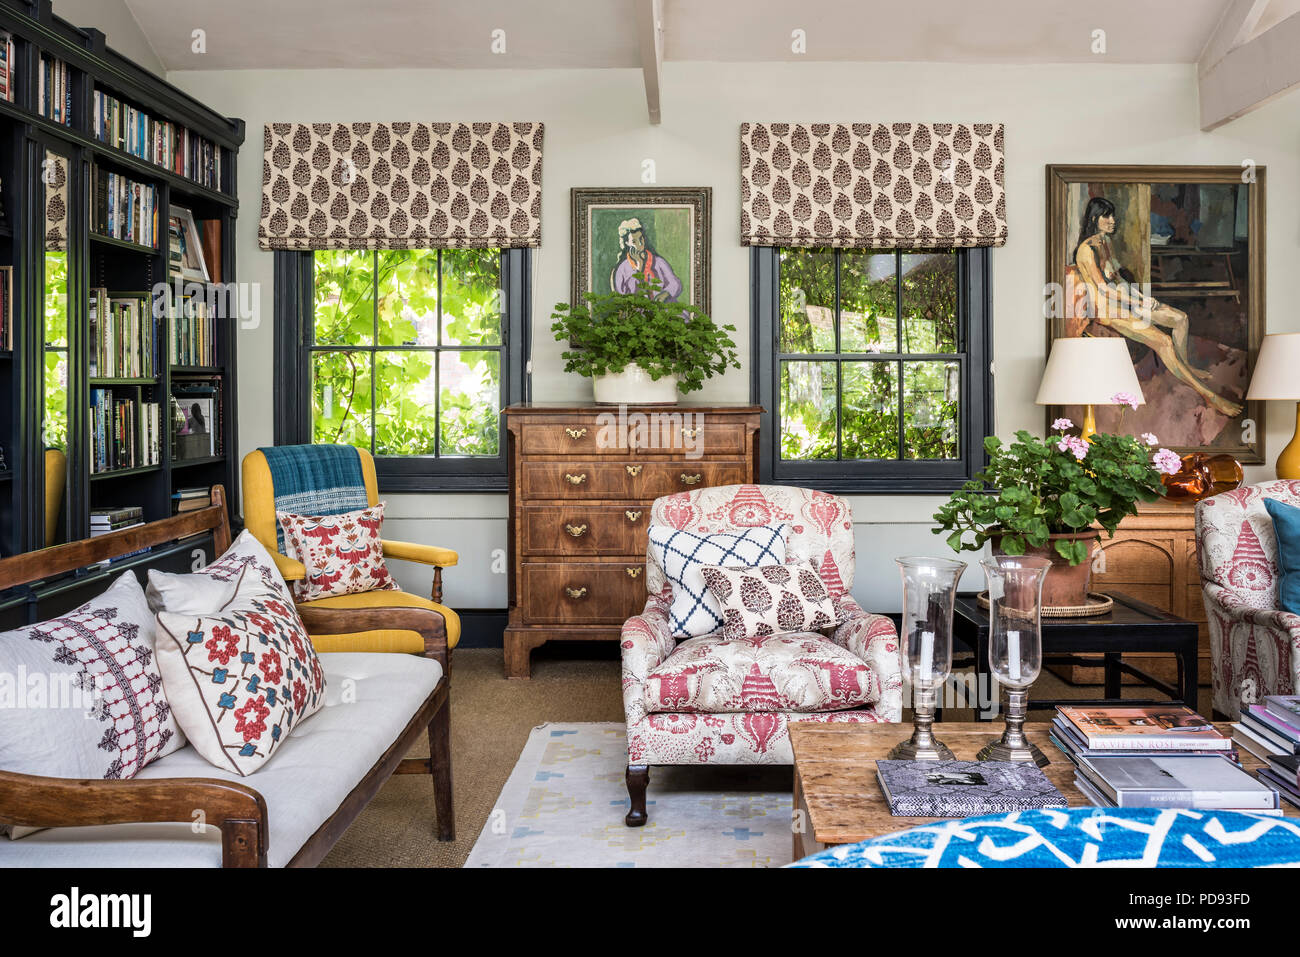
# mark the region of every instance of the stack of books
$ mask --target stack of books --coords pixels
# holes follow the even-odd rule
[[[177,489],[172,495],[173,515],[201,509],[211,505],[211,494],[210,487],[190,487]]]
[[[141,506],[126,506],[95,509],[90,512],[90,520],[91,537],[96,537],[118,531],[144,525],[143,510]]]
[[[148,299],[142,296],[113,296],[103,286],[93,290],[90,300],[89,317],[90,346],[89,373],[92,378],[154,378],[159,347],[155,334],[157,326]]]
[[[221,189],[221,149],[213,142],[178,124],[156,118],[97,88],[93,94],[93,135],[102,142],[215,190]]]
[[[1238,766],[1234,743],[1193,710],[1178,706],[1153,707],[1058,707],[1050,738],[1075,764],[1075,786],[1097,807],[1157,807],[1249,811],[1281,816],[1278,792]]]
[[[1300,695],[1268,696],[1261,703],[1242,707],[1240,722],[1233,725],[1233,738],[1240,746],[1265,762],[1267,766],[1256,772],[1261,781],[1277,789],[1282,797],[1292,804],[1300,807]]]
[[[48,57],[42,54],[39,59],[38,70],[38,88],[37,107],[39,114],[57,123],[72,126],[72,88],[67,64],[60,60]]]
[[[893,816],[959,818],[1042,808],[1067,808],[1067,800],[1037,766],[1031,763],[984,761],[926,761],[880,760],[876,762],[878,779]]]
[[[92,167],[92,229],[101,235],[151,248],[157,248],[158,203],[156,187],[151,184],[138,182],[120,174],[109,172],[96,165]]]

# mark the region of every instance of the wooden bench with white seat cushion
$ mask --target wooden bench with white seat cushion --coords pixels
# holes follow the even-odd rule
[[[82,780],[36,776],[0,770],[0,824],[46,828],[13,840],[0,838],[0,867],[110,866],[115,867],[313,866],[321,860],[392,773],[427,772],[434,777],[438,839],[453,840],[446,635],[439,615],[419,608],[386,608],[366,612],[423,634],[426,656],[383,653],[326,653],[319,656],[326,680],[324,706],[296,726],[263,768],[246,777],[211,765],[189,744],[148,764],[130,780]],[[218,554],[231,545],[222,489],[216,486],[211,507],[101,537],[0,561],[0,591],[199,532],[211,532]],[[354,611],[313,610],[310,626],[339,627],[333,616],[358,616]],[[404,760],[404,756],[427,730],[432,757]],[[202,811],[205,828],[195,828],[195,811]]]

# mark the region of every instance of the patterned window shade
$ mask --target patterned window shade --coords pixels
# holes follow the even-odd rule
[[[47,151],[42,173],[42,179],[45,185],[45,217],[44,250],[57,252],[66,251],[68,230],[68,196],[69,182],[67,160],[60,155]]]
[[[539,246],[539,242],[543,123],[391,123],[272,123],[264,127],[263,193],[258,242],[263,249],[381,249]]]
[[[938,248],[1004,245],[1006,237],[1002,124],[915,124],[745,123],[741,125],[741,239],[743,245]]]

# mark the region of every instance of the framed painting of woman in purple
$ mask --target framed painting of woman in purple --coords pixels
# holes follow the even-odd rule
[[[583,293],[632,293],[644,283],[655,283],[656,296],[664,301],[689,303],[708,313],[711,188],[649,188],[573,188],[572,193],[572,302],[580,302]]]
[[[1264,330],[1264,166],[1047,166],[1047,285],[1044,290],[1049,342],[1060,337],[1105,336],[1125,338],[1145,400],[1139,407],[1098,406],[1097,430],[1158,437],[1160,444],[1181,452],[1228,453],[1247,465],[1263,462],[1263,404],[1244,399]],[[1048,422],[1061,417],[1082,421],[1082,408],[1048,407]]]

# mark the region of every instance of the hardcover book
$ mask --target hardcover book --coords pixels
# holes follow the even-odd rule
[[[1300,726],[1300,695],[1271,695],[1265,697],[1264,702],[1266,709],[1291,725]]]
[[[1233,742],[1218,731],[1204,718],[1188,708],[1179,706],[1080,708],[1064,706],[1058,708],[1059,715],[1078,732],[1090,748],[1117,750],[1230,750]]]
[[[1165,807],[1207,809],[1270,810],[1278,807],[1278,793],[1237,766],[1225,761],[1207,761],[1202,758],[1160,755],[1079,758],[1078,770],[1108,799],[1119,807]]]
[[[1067,801],[1036,765],[1022,763],[982,761],[913,761],[881,760],[876,762],[878,778],[893,815],[902,816],[956,818],[1050,807],[1067,807]]]

